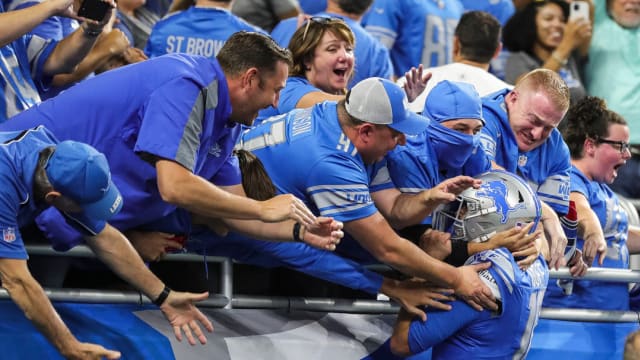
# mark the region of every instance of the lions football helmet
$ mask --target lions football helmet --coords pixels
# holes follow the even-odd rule
[[[451,239],[475,242],[484,242],[496,233],[512,228],[517,225],[524,225],[531,222],[535,222],[532,232],[536,227],[541,215],[541,205],[537,196],[526,182],[519,177],[509,172],[498,170],[493,170],[475,177],[482,180],[482,184],[478,189],[470,188],[465,190],[457,196],[455,201],[439,206],[433,213],[433,229],[441,231],[451,233]]]

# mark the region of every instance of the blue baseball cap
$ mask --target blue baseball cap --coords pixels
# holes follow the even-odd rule
[[[87,217],[97,220],[108,220],[122,209],[123,201],[120,192],[112,181],[108,163],[105,156],[89,145],[73,141],[64,141],[57,144],[54,152],[45,166],[46,173],[50,183],[56,191],[78,203]]]
[[[428,124],[428,120],[421,116],[416,114],[409,109],[408,99],[403,89],[391,81],[386,79],[376,77],[372,77],[361,81],[352,88],[347,95],[345,102],[346,111],[352,116],[362,121],[375,124],[386,125],[402,133],[412,135],[424,132],[427,128]]]
[[[443,80],[435,85],[429,93],[426,100],[422,114],[432,120],[440,123],[451,120],[464,119],[476,119],[485,124],[482,114],[482,102],[480,97],[474,86],[468,83]]]

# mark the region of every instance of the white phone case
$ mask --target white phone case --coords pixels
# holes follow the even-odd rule
[[[580,18],[587,20],[589,19],[589,4],[584,1],[572,1],[569,6],[570,6],[570,10],[569,21]]]

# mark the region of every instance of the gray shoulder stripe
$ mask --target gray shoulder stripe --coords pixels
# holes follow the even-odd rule
[[[194,104],[186,124],[184,130],[177,152],[175,160],[179,163],[192,171],[194,171],[195,161],[200,144],[200,137],[202,133],[202,124],[206,111],[213,109],[218,105],[218,80],[213,80],[207,87],[202,89]]]

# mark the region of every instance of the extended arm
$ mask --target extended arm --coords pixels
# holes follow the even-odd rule
[[[345,223],[345,231],[351,235],[378,260],[391,266],[406,274],[424,279],[445,287],[454,289],[456,294],[473,304],[480,304],[492,308],[496,308],[490,291],[481,281],[476,272],[489,266],[487,265],[475,265],[456,268],[435,259],[424,252],[410,241],[398,236],[389,225],[379,212],[377,212],[370,216]]]
[[[378,191],[371,194],[376,206],[393,227],[399,229],[412,225],[421,223],[438,205],[455,200],[456,195],[468,187],[480,185],[480,181],[467,176],[458,176],[444,181],[432,188],[416,194],[402,193],[395,188]]]
[[[26,260],[10,259],[0,259],[0,274],[2,285],[8,292],[12,299],[36,327],[60,352],[64,356],[71,359],[78,359],[100,357],[105,357],[109,359],[116,359],[120,357],[120,353],[116,351],[110,351],[98,345],[79,342],[64,323],[53,307],[41,286],[37,283],[28,270]]]
[[[46,19],[64,11],[73,4],[73,0],[48,0],[28,8],[0,13],[0,47],[6,45],[20,37],[26,34],[32,30]]]
[[[570,200],[575,201],[578,218],[578,236],[584,240],[583,251],[583,258],[588,266],[591,266],[597,256],[599,259],[599,265],[602,266],[607,250],[607,246],[600,223],[596,215],[591,208],[586,197],[582,194],[578,192],[570,192]]]
[[[72,73],[66,74],[59,74],[54,77],[51,85],[58,86],[62,86],[80,81],[96,70],[106,65],[107,63],[114,55],[121,54],[128,48],[129,44],[127,37],[118,28],[111,31],[100,35],[94,46],[78,65]]]
[[[459,301],[451,303],[453,310],[449,312],[436,312],[428,314],[428,318],[426,322],[419,322],[412,316],[403,310],[399,312],[390,342],[391,350],[395,355],[406,357],[414,353],[418,353],[424,351],[454,335],[459,330],[479,318],[488,318],[490,313],[489,311],[480,312],[476,311],[467,305]]]
[[[640,227],[633,225],[629,225],[629,229],[628,233],[627,244],[629,251],[632,254],[636,254],[640,253]]]
[[[145,294],[149,298],[155,301],[162,292],[165,286],[146,266],[126,238],[117,230],[109,225],[96,236],[86,238],[87,244],[95,253],[112,271]],[[211,323],[192,303],[206,299],[209,293],[194,294],[170,291],[169,295],[160,307],[163,313],[172,326],[177,339],[182,340],[182,332],[183,330],[190,344],[195,344],[195,340],[192,335],[192,330],[202,344],[206,344],[206,338],[198,325],[198,321],[210,332],[214,330]]]
[[[59,42],[46,60],[43,70],[45,74],[52,75],[63,73],[70,73],[74,71],[78,64],[82,61],[92,48],[96,41],[99,34],[111,18],[115,4],[112,0],[106,1],[111,5],[111,9],[106,12],[102,20],[98,22],[96,21],[85,20],[79,28]]]
[[[202,178],[192,173],[177,163],[169,160],[157,160],[156,165],[158,177],[158,187],[163,200],[205,217],[212,218],[229,218],[250,220],[255,219],[267,222],[276,222],[291,219],[307,226],[314,224],[315,217],[302,201],[289,194],[285,195],[280,195],[265,201],[258,201],[241,196],[235,195],[222,189]]]

